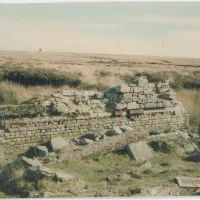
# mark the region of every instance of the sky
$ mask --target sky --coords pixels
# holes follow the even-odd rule
[[[9,51],[37,51],[41,48],[45,51],[61,52],[84,53],[119,54],[140,55],[163,56],[185,57],[200,58],[200,3],[148,3],[131,2],[133,3],[74,3],[28,4],[10,5],[0,4],[0,50]]]

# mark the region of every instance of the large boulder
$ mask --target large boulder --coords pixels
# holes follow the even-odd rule
[[[54,152],[62,148],[67,145],[67,143],[62,137],[58,136],[58,137],[51,138],[51,143],[50,141],[51,147]]]
[[[129,152],[130,156],[138,162],[143,162],[148,160],[152,158],[153,158],[153,154],[152,154],[151,150],[145,141],[140,141],[136,143],[132,143],[128,145],[127,146],[128,154]]]

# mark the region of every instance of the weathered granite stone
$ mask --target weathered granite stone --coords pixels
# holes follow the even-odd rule
[[[143,141],[138,141],[140,142],[129,144],[127,147],[127,149],[131,157],[137,161],[138,162],[143,162],[148,160],[154,157],[153,156],[153,155],[150,148],[148,147],[147,143]]]
[[[67,145],[67,142],[61,137],[60,136],[52,138],[50,143],[51,143],[52,150],[55,152],[56,151]]]
[[[130,102],[132,103],[128,103],[127,108],[129,110],[135,109],[139,109],[139,105],[135,102]]]
[[[58,181],[64,182],[69,181],[77,179],[76,178],[74,175],[62,172],[59,172],[59,171],[55,173],[55,179]]]
[[[65,182],[66,181],[74,180],[75,178],[76,177],[70,174],[58,171],[56,171],[53,169],[48,168],[43,166],[33,166],[28,168],[27,168],[24,175],[25,178],[32,181],[37,180],[39,180],[45,178],[51,178],[57,181]]]
[[[184,188],[196,188],[200,187],[200,178],[186,177],[177,177],[176,176],[175,181],[179,186],[179,187]]]
[[[122,131],[123,132],[131,131],[135,130],[131,127],[127,126],[124,125],[124,126],[119,127]]]
[[[179,196],[181,191],[181,190],[178,186],[174,185],[172,186],[163,186],[147,187],[142,189],[139,195],[140,196]]]
[[[139,168],[143,170],[152,168],[152,165],[150,161],[145,161],[147,162],[142,163]]]

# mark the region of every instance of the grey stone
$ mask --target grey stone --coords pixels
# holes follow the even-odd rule
[[[148,84],[148,80],[146,76],[139,76],[141,77],[136,77],[136,82],[135,80],[136,83],[139,87],[144,86],[146,86]]]
[[[74,140],[77,145],[87,145],[93,143],[93,140],[85,138],[79,138]]]
[[[30,166],[42,166],[42,164],[38,161],[40,160],[35,159],[37,158],[32,159],[22,156],[21,159],[21,161]]]
[[[35,154],[35,156],[38,157],[43,157],[48,156],[48,150],[46,146],[37,146],[34,148]]]
[[[127,104],[123,103],[125,104],[119,103],[116,104],[116,109],[119,110],[125,109],[127,106]]]
[[[138,103],[147,103],[148,101],[147,97],[144,95],[139,95],[138,98]]]
[[[0,161],[3,161],[5,159],[4,154],[4,147],[2,146],[0,146]]]
[[[70,96],[75,95],[75,92],[71,90],[62,90],[62,95],[66,96]]]
[[[147,162],[142,163],[139,168],[145,170],[145,169],[149,169],[152,168],[152,165],[150,161],[145,161]]]
[[[9,168],[14,168],[22,164],[25,168],[32,166],[34,167],[41,166],[43,165],[35,158],[33,159],[27,158],[23,156],[21,157],[16,159],[16,160],[9,164]]]
[[[199,188],[200,186],[200,178],[186,177],[175,177],[175,182],[180,186],[178,187],[185,188]]]
[[[112,130],[111,131],[112,135],[118,135],[123,133],[119,127],[114,126]]]
[[[119,127],[115,126],[114,126],[112,130],[109,131],[105,134],[108,136],[113,136],[121,134],[123,134],[123,133]]]
[[[139,105],[135,102],[130,102],[132,103],[128,103],[127,108],[129,110],[135,109],[139,109]]]
[[[125,126],[121,126],[120,128],[122,131],[123,132],[131,131],[135,130],[131,127],[124,125]]]
[[[96,93],[96,98],[100,99],[104,97],[104,93],[102,92],[98,93]]]
[[[140,194],[138,195],[143,196],[176,196],[180,195],[181,190],[178,186],[174,185],[172,186],[168,186],[170,187],[164,186],[159,186],[151,187],[147,187],[142,189]]]
[[[148,160],[152,158],[153,158],[153,153],[152,155],[151,149],[150,149],[145,141],[138,141],[140,142],[130,144],[127,146],[128,154],[129,152],[130,156],[138,162],[143,162]]]
[[[25,178],[32,181],[37,180],[39,180],[45,177],[53,178],[55,176],[55,172],[53,170],[43,166],[33,166],[28,168],[27,168],[24,175]]]
[[[89,132],[84,135],[84,139],[85,138],[92,140],[95,140],[97,138],[101,138],[103,134],[104,135],[106,132],[107,131],[103,129],[101,130],[97,130]]]
[[[62,148],[67,145],[67,142],[61,137],[60,136],[52,138],[50,143],[51,143],[52,150],[55,152],[56,151]]]
[[[24,175],[26,179],[31,180],[37,180],[45,178],[51,178],[57,181],[61,181],[61,182],[73,180],[76,178],[75,176],[70,174],[58,171],[56,171],[53,169],[48,168],[43,166],[34,166],[27,168]]]
[[[55,175],[56,180],[63,182],[74,180],[77,178],[74,176],[74,175],[66,173],[60,172],[56,172]]]
[[[126,93],[130,92],[131,90],[129,86],[125,84],[120,84],[122,85],[116,86],[116,90],[117,92]]]

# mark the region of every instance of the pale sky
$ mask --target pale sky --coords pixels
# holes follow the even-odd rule
[[[195,57],[200,58],[200,3],[142,3],[135,2],[131,3],[78,3],[74,4],[70,3],[48,4],[12,5],[0,5],[0,50],[31,51],[38,51],[39,48],[43,48],[44,51],[63,52],[88,53],[123,54],[163,56],[190,57]]]

